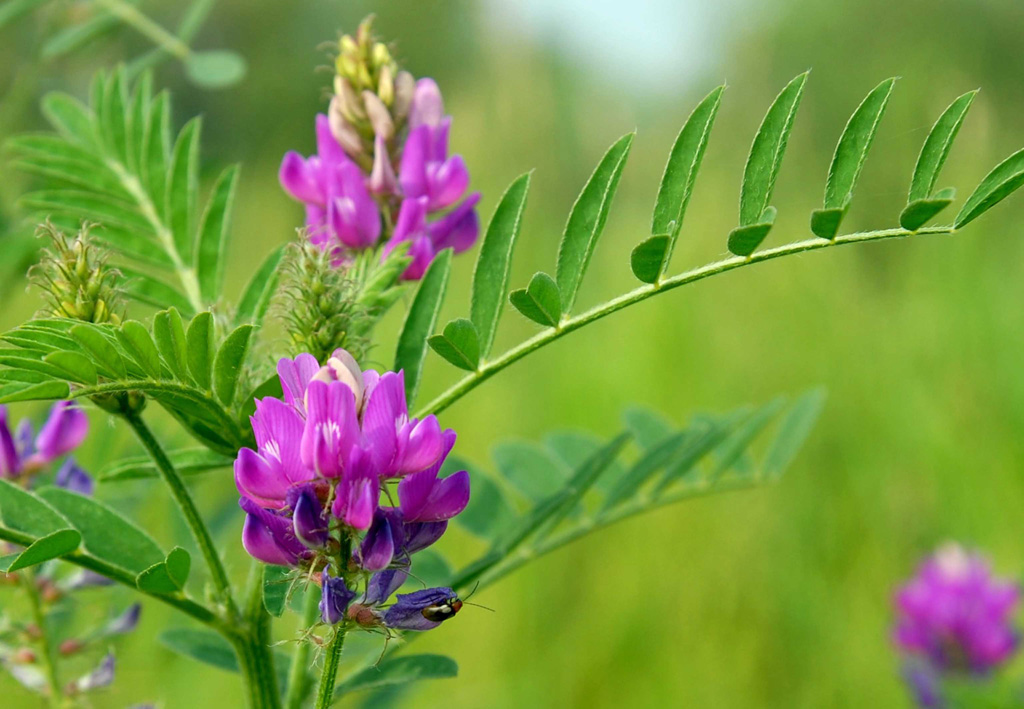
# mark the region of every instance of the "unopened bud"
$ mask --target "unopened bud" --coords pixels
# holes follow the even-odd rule
[[[395,94],[392,109],[392,113],[396,122],[401,123],[407,118],[415,91],[415,80],[411,73],[404,71],[400,71],[396,76],[394,82],[394,88]]]
[[[35,652],[28,648],[20,648],[13,653],[12,657],[15,662],[21,664],[34,664],[37,660],[37,656]]]
[[[378,79],[377,94],[382,102],[387,106],[392,106],[395,95],[395,90],[392,66],[389,64],[381,67],[379,71]]]
[[[59,653],[63,656],[69,656],[78,652],[85,647],[85,643],[78,639],[71,638],[63,641],[59,647]]]
[[[376,136],[380,136],[387,140],[391,138],[394,133],[394,124],[389,111],[380,98],[375,94],[369,91],[364,91],[362,95],[363,100],[370,123]]]

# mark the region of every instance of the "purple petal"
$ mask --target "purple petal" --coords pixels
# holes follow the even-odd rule
[[[322,204],[324,200],[323,190],[316,180],[313,171],[305,158],[295,151],[290,151],[283,157],[279,172],[279,181],[287,193],[298,201]]]
[[[109,686],[113,682],[115,673],[115,659],[113,653],[108,653],[104,658],[99,666],[91,672],[79,678],[72,683],[76,692],[85,692]]]
[[[461,471],[440,480],[436,480],[436,473],[425,471],[408,476],[400,482],[398,488],[401,509],[406,520],[410,522],[437,522],[450,519],[460,513],[468,504],[470,493],[470,481],[467,471]]]
[[[379,135],[375,138],[374,160],[368,183],[369,190],[373,193],[379,195],[393,195],[398,193],[398,183],[384,137]]]
[[[326,568],[322,574],[320,609],[322,622],[333,625],[344,619],[346,610],[356,594],[346,586],[344,579],[331,577]]]
[[[384,603],[396,590],[402,586],[408,576],[408,567],[403,567],[383,570],[373,575],[368,582],[364,600],[366,604],[377,605]]]
[[[308,547],[315,550],[326,546],[329,536],[328,520],[324,512],[323,507],[312,485],[307,485],[296,489],[295,495],[293,518],[293,524],[295,536]]]
[[[435,249],[439,251],[451,247],[457,253],[467,250],[475,243],[479,235],[480,229],[479,217],[476,208],[481,196],[478,191],[470,195],[449,213],[440,219],[428,225],[428,230],[431,236]]]
[[[113,619],[106,625],[102,631],[104,635],[114,635],[125,634],[133,631],[137,627],[141,612],[141,604],[135,603],[130,606],[119,616]]]
[[[461,155],[455,155],[437,166],[435,171],[428,171],[429,181],[430,209],[435,210],[443,209],[452,205],[460,199],[468,187],[469,183],[469,172]]]
[[[295,408],[278,399],[265,398],[256,402],[256,413],[251,419],[259,451],[278,476],[292,483],[306,482],[314,477],[314,471],[302,463],[300,444],[304,423],[302,418]]]
[[[380,493],[378,481],[371,455],[361,448],[357,447],[352,450],[347,463],[345,471],[336,490],[336,496],[332,508],[332,514],[350,527],[359,530],[366,530],[371,525]]]
[[[393,463],[398,452],[398,433],[397,426],[405,421],[408,415],[408,411],[404,387],[404,377],[402,373],[387,372],[381,376],[368,397],[364,412],[362,428],[365,440],[369,443],[372,457],[379,475],[384,476],[390,474]]]
[[[247,514],[242,533],[243,546],[250,555],[265,563],[284,566],[297,566],[301,554],[305,552],[305,546],[295,538],[290,519],[265,510],[246,498],[241,498],[240,505]]]
[[[363,540],[358,555],[358,562],[361,568],[370,571],[381,571],[389,566],[394,555],[395,547],[390,522],[384,514],[379,511],[375,514],[374,519]]]
[[[56,486],[63,488],[72,492],[87,496],[92,496],[94,489],[94,482],[92,477],[83,469],[77,465],[73,458],[68,458],[61,467],[56,476],[55,481]]]
[[[447,520],[437,522],[413,522],[405,524],[404,532],[405,538],[403,552],[410,555],[430,546],[441,538],[446,530],[448,524]]]
[[[395,473],[401,475],[421,471],[437,463],[442,456],[447,454],[454,442],[454,432],[451,432],[451,445],[446,439],[435,416],[430,415],[421,421],[411,421],[403,427],[398,436],[399,443],[395,463]]]
[[[324,163],[329,165],[348,162],[347,156],[331,130],[329,118],[326,114],[317,114],[315,121],[315,127],[318,155]]]
[[[277,366],[277,372],[279,376],[284,394],[284,401],[304,412],[304,401],[306,389],[310,381],[321,367],[315,358],[311,354],[303,353],[296,356],[294,360],[286,358],[280,359]]]
[[[403,193],[407,200],[429,196],[428,164],[430,148],[431,130],[429,126],[422,125],[411,130],[404,146],[399,166],[399,181]]]
[[[360,435],[354,393],[348,385],[340,381],[329,382],[312,381],[307,390],[307,418],[302,432],[300,450],[304,465],[316,471],[322,476],[331,478],[339,476],[343,469],[344,461],[352,447],[358,443]]]
[[[443,102],[440,90],[436,82],[427,76],[417,81],[412,100],[409,113],[409,126],[414,129],[422,125],[427,126],[435,126],[439,125],[444,115]]]
[[[6,406],[0,406],[0,478],[10,478],[15,477],[21,472],[21,460],[8,424],[8,412]]]
[[[71,402],[66,401],[55,404],[52,408],[48,419],[42,428],[36,440],[37,458],[44,464],[70,452],[79,446],[84,439],[88,431],[88,419],[85,413]]]
[[[239,453],[234,464],[234,469],[236,486],[240,494],[264,507],[279,509],[285,507],[285,498],[292,483],[255,451],[244,447]]]

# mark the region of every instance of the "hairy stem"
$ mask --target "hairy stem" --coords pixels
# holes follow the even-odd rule
[[[176,57],[182,60],[187,60],[191,53],[190,47],[186,44],[145,15],[133,6],[122,0],[97,0],[98,3],[159,46],[165,49]]]
[[[146,425],[137,411],[127,410],[122,414],[153,460],[160,474],[175,500],[195,541],[207,564],[220,602],[224,603],[230,617],[238,617],[238,611],[233,599],[231,585],[208,528],[202,519],[185,483],[150,430]]]
[[[280,705],[280,697],[270,644],[270,616],[263,605],[263,565],[253,559],[250,573],[244,613],[245,617],[244,627],[247,632],[239,636],[236,647],[251,709],[277,709]]]
[[[289,671],[287,695],[285,701],[285,709],[301,709],[309,690],[309,680],[308,669],[311,644],[304,638],[298,645],[292,657]],[[313,587],[306,590],[302,621],[302,631],[312,627],[319,617],[319,595]]]
[[[316,709],[328,709],[333,705],[336,680],[346,632],[345,624],[340,624],[335,627],[334,634],[328,646],[324,661],[324,665],[321,675],[316,704]]]
[[[563,336],[636,303],[641,302],[657,294],[746,266],[794,254],[822,249],[834,246],[907,237],[919,234],[951,234],[956,231],[954,226],[936,226],[911,232],[901,228],[843,235],[831,240],[813,238],[754,253],[750,257],[732,256],[635,289],[578,315],[564,319],[556,327],[548,328],[489,362],[484,363],[475,371],[463,378],[424,407],[415,415],[421,418],[426,415],[443,411],[489,378],[533,352]]]
[[[48,687],[48,702],[51,707],[58,709],[65,706],[63,690],[60,683],[55,659],[53,646],[49,638],[42,598],[38,588],[36,574],[29,568],[23,572],[22,577],[23,584],[30,604],[33,622],[39,630],[38,644],[39,648],[40,662]]]

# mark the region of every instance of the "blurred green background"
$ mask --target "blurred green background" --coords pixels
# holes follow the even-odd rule
[[[670,293],[594,325],[531,357],[445,412],[441,422],[460,431],[458,453],[490,468],[489,451],[501,439],[537,440],[556,427],[614,434],[627,404],[643,402],[681,423],[698,410],[722,411],[823,384],[830,393],[824,416],[790,473],[778,486],[683,504],[617,525],[529,565],[476,598],[496,613],[471,608],[418,642],[418,650],[447,653],[460,663],[459,679],[421,684],[398,704],[449,707],[587,706],[842,707],[906,705],[889,636],[892,590],[934,546],[951,539],[987,550],[999,572],[1018,576],[1024,568],[1024,538],[1018,512],[1024,502],[1024,311],[1024,201],[1018,196],[955,237],[932,237],[831,250],[758,266]],[[487,217],[505,185],[527,169],[537,168],[513,273],[515,288],[552,263],[565,216],[594,164],[613,139],[634,128],[640,132],[580,302],[589,305],[633,287],[628,252],[644,235],[670,143],[695,102],[724,79],[730,83],[673,263],[678,270],[720,257],[736,219],[738,187],[749,142],[769,102],[792,75],[813,68],[775,195],[779,218],[768,245],[806,238],[809,212],[820,205],[828,162],[845,121],[865,93],[887,76],[901,76],[843,230],[895,225],[919,148],[936,116],[957,94],[983,87],[940,180],[965,196],[990,168],[1024,143],[1023,5],[1017,0],[743,0],[622,3],[611,0],[300,2],[220,0],[193,46],[235,48],[250,64],[245,82],[217,93],[193,88],[174,62],[162,65],[157,80],[175,91],[177,124],[202,112],[206,169],[244,162],[233,236],[231,294],[270,249],[292,236],[302,214],[275,183],[279,159],[288,148],[311,152],[313,114],[325,106],[324,42],[371,12],[409,70],[438,78],[454,120],[453,147],[467,159]],[[43,91],[57,87],[83,96],[92,71],[146,48],[130,30],[118,30],[65,60],[39,60],[39,45],[68,10],[65,3],[0,33],[0,131],[5,135],[42,125],[35,103]],[[182,620],[147,601],[140,630],[120,650],[119,682],[94,705],[116,707],[156,699],[168,707],[240,707],[237,679],[174,656],[153,640],[162,628]],[[232,484],[227,472],[194,485],[205,508],[218,517],[232,572],[245,576]],[[160,486],[143,484],[101,490],[101,497],[136,504],[134,516],[160,523],[162,540],[183,538]],[[98,416],[82,462],[95,469],[134,444]],[[0,323],[5,330],[33,312],[39,301],[16,280],[7,288]],[[446,315],[464,316],[473,258],[458,258]],[[4,166],[0,202],[13,225],[25,179]],[[422,396],[439,392],[457,376],[451,367],[432,356]],[[512,311],[506,314],[497,346],[515,344],[534,328]],[[140,5],[168,27],[178,22],[179,3],[146,0]],[[6,676],[0,676],[4,706],[34,706],[35,700]],[[456,560],[478,551],[473,541],[453,531],[440,548]],[[389,364],[397,316],[382,325],[376,364]],[[170,422],[161,429],[168,441],[178,436]],[[0,246],[13,262],[15,240]]]

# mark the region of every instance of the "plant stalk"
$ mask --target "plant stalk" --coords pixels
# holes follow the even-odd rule
[[[280,708],[280,696],[270,643],[270,625],[271,617],[264,606],[263,597],[264,565],[254,559],[250,568],[245,613],[248,636],[243,638],[249,643],[245,650],[251,664],[251,675],[245,679],[249,688],[252,707]]]
[[[122,0],[97,0],[98,3],[159,46],[183,61],[188,59],[191,53],[190,47],[158,24],[145,15],[138,11],[138,9]]]
[[[285,709],[300,709],[309,692],[309,682],[308,669],[310,649],[310,642],[304,639],[298,645],[292,657],[289,673],[287,694],[285,700]],[[319,594],[313,586],[306,590],[305,604],[303,610],[302,629],[305,630],[313,626],[319,616]]]
[[[159,443],[140,416],[139,412],[128,409],[122,414],[153,460],[160,474],[175,500],[193,537],[209,568],[213,583],[220,601],[224,604],[231,618],[238,618],[238,610],[233,599],[231,585],[208,528],[202,519],[183,479],[176,470]]]
[[[953,234],[957,230],[953,225],[922,228],[914,233],[901,228],[843,235],[831,240],[813,238],[757,252],[748,257],[734,256],[696,268],[651,284],[644,285],[578,315],[565,319],[555,327],[546,329],[491,361],[484,363],[476,370],[463,378],[416,413],[416,417],[420,418],[443,411],[492,376],[538,349],[577,329],[657,294],[738,268],[794,254],[841,245],[933,234]]]
[[[49,639],[42,599],[38,589],[36,576],[33,570],[27,568],[22,574],[22,579],[31,608],[33,622],[38,627],[40,635],[38,639],[40,654],[40,662],[48,687],[48,705],[55,709],[59,709],[66,706],[54,656],[54,649]]]
[[[344,643],[346,628],[344,624],[340,624],[335,628],[334,635],[329,643],[320,680],[316,704],[316,709],[328,709],[334,704],[334,694],[339,665]]]

